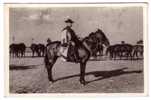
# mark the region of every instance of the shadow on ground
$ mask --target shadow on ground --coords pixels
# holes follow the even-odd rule
[[[33,69],[40,65],[11,65],[9,67],[10,70],[27,70],[27,69]],[[41,64],[40,64],[41,65]]]
[[[92,82],[97,81],[104,79],[118,76],[126,74],[141,73],[142,73],[142,70],[127,71],[123,71],[128,68],[120,68],[122,69],[118,69],[109,71],[95,71],[86,73],[86,75],[94,75],[94,76],[99,78],[89,81],[86,82],[87,84]],[[70,79],[68,78],[76,77],[80,76],[80,74],[77,74],[69,76],[59,78],[53,81],[55,82],[59,80]]]

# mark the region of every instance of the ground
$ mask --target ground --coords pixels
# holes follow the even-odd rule
[[[143,64],[143,60],[108,60],[109,59],[98,61],[88,61],[86,68],[86,74],[85,78],[87,82],[86,86],[81,85],[79,81],[79,75],[80,69],[79,64],[64,62],[59,59],[56,63],[53,68],[53,76],[55,80],[55,82],[53,83],[49,82],[47,78],[47,74],[42,57],[41,58],[35,57],[37,58],[10,58],[10,69],[9,74],[10,78],[9,79],[10,93],[140,93],[144,92],[144,83]]]

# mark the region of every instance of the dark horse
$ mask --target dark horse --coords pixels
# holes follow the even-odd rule
[[[48,77],[49,81],[53,81],[52,82],[54,81],[52,75],[52,70],[53,66],[55,63],[58,57],[61,56],[59,52],[61,47],[61,42],[59,41],[55,41],[53,42],[48,45],[47,44],[45,57],[44,59],[45,63],[45,67],[46,67],[48,73]],[[80,83],[84,85],[86,84],[85,77],[86,64],[89,59],[90,55],[90,52],[88,48],[90,46],[84,41],[79,41],[78,52],[79,56],[80,70]],[[99,31],[101,30],[99,30],[95,32],[96,37],[98,38],[100,43],[107,45],[109,44],[109,42],[105,35],[101,32]]]
[[[139,44],[135,45],[133,47],[133,56],[134,58],[137,57],[135,58],[143,57],[144,48],[143,45]]]
[[[32,57],[37,56],[39,57],[44,56],[45,50],[45,45],[40,43],[38,44],[32,43],[30,47],[32,51]],[[36,54],[36,55],[35,56],[35,54]]]
[[[114,44],[116,45],[112,45],[108,47],[106,51],[106,55],[110,54],[109,57],[110,55],[110,59],[114,58],[114,61],[118,56],[121,60],[123,58],[121,57],[126,57],[128,60],[129,56],[132,60],[132,54],[133,46],[130,44]]]
[[[35,54],[40,55],[40,53],[38,51],[38,45],[34,43],[32,43],[30,47],[32,51],[32,57],[36,56],[35,55]]]
[[[38,45],[39,56],[44,56],[45,50],[45,45],[40,43]]]
[[[26,45],[23,43],[17,43],[19,44],[12,43],[10,46],[10,56],[11,54],[14,58],[16,56],[17,57],[21,57],[25,56]]]

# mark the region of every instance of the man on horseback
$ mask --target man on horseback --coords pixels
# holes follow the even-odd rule
[[[66,19],[68,20],[65,20],[65,22],[67,26],[62,30],[61,37],[61,45],[62,43],[61,53],[64,58],[66,58],[67,61],[71,61],[71,58],[73,58],[72,62],[73,61],[78,62],[79,58],[78,49],[78,47],[80,43],[80,41],[79,41],[77,36],[72,28],[71,28],[73,23],[75,22],[70,19]]]
[[[51,43],[51,39],[49,38],[48,37],[46,46],[50,44]]]

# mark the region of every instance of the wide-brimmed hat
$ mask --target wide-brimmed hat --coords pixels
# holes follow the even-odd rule
[[[73,23],[75,22],[70,19],[68,19],[64,21],[66,22],[64,23]]]

